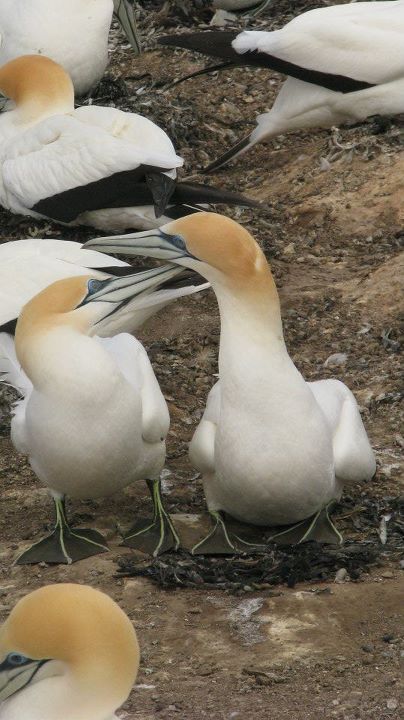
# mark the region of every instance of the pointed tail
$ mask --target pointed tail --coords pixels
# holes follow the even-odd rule
[[[199,183],[178,182],[174,192],[172,196],[172,200],[179,204],[193,206],[190,212],[202,209],[199,205],[206,203],[211,204],[221,203],[220,204],[236,205],[255,208],[261,207],[261,202],[241,194]]]
[[[203,169],[202,173],[211,173],[217,170],[227,164],[231,160],[244,153],[258,141],[251,141],[251,135],[248,135],[220,156],[215,160],[210,163],[207,167]]]

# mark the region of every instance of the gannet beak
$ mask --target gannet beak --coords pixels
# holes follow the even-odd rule
[[[161,228],[158,228],[140,232],[127,234],[122,236],[115,236],[96,238],[89,241],[82,247],[86,249],[90,248],[100,250],[108,254],[112,253],[123,254],[129,256],[145,256],[169,260],[175,262],[182,258],[191,258],[195,257],[188,251],[183,237],[177,234],[172,235],[167,233]]]
[[[133,0],[114,0],[114,12],[134,51],[137,55],[141,53],[141,46],[137,31],[137,27]]]
[[[28,685],[33,679],[39,670],[48,660],[32,660],[16,653],[10,653],[0,665],[0,703]]]
[[[77,307],[79,308],[93,302],[109,303],[111,307],[108,311],[100,320],[110,316],[125,306],[134,298],[149,292],[174,277],[183,272],[183,268],[172,265],[166,265],[158,267],[127,276],[103,280],[93,279],[89,280],[87,286],[88,291],[81,303]]]

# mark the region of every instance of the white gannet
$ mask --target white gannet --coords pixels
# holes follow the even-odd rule
[[[0,66],[22,55],[33,54],[45,55],[62,65],[72,78],[77,96],[83,95],[89,92],[100,80],[105,70],[108,60],[108,35],[114,10],[136,54],[140,52],[133,3],[128,0],[2,0],[0,10]]]
[[[233,220],[217,214],[199,214],[167,224],[162,229],[89,241],[86,246],[105,251],[162,258],[196,270],[209,281],[217,297],[221,320],[221,332],[219,356],[219,380],[209,395],[205,412],[193,438],[190,449],[191,461],[202,474],[208,507],[215,520],[215,526],[207,541],[199,544],[199,550],[234,548],[219,512],[223,511],[240,521],[258,526],[300,524],[302,538],[312,537],[316,524],[321,521],[340,537],[329,519],[327,509],[332,502],[340,497],[344,484],[370,479],[375,471],[375,461],[354,396],[342,382],[335,380],[305,382],[289,356],[284,342],[278,294],[267,260],[252,236]]]
[[[176,171],[183,163],[166,133],[146,117],[109,107],[91,106],[74,109],[74,95],[71,80],[61,66],[41,55],[20,57],[0,68],[0,90],[11,100],[8,111],[0,115],[0,204],[13,212],[36,217],[44,216],[63,223],[90,225],[107,230],[144,229],[159,226],[168,220],[200,210],[194,203],[219,202],[257,206],[256,202],[237,194],[203,185],[176,181]]]
[[[165,462],[165,440],[169,426],[168,410],[146,352],[138,340],[126,333],[109,338],[94,337],[103,323],[111,324],[113,315],[125,310],[136,296],[147,304],[150,290],[167,283],[178,274],[179,268],[172,265],[163,266],[120,278],[97,279],[88,275],[59,280],[42,291],[26,304],[18,319],[14,344],[9,333],[0,333],[0,376],[21,393],[22,399],[16,402],[11,427],[11,439],[17,451],[27,456],[36,475],[49,489],[53,497],[56,511],[56,525],[51,535],[36,543],[21,555],[17,562],[21,564],[40,562],[72,562],[108,549],[102,536],[94,530],[68,527],[64,505],[65,494],[77,498],[95,498],[109,495],[137,480],[146,479],[153,499],[154,519],[145,524],[138,521],[128,533],[124,543],[156,554],[178,544],[178,538],[160,499],[159,476]]]
[[[79,242],[51,239],[24,239],[0,244],[0,332],[7,332],[14,334],[17,319],[23,307],[29,300],[56,280],[91,273],[94,278],[99,279],[134,274],[135,270],[127,263],[104,254],[84,249]],[[201,285],[192,277],[183,274],[164,283],[159,275],[155,276],[155,286],[151,285],[142,295],[138,295],[117,313],[113,314],[97,325],[97,335],[107,337],[122,332],[135,333],[151,315],[157,312],[165,305],[178,298],[206,288],[206,284]]]
[[[135,631],[128,617],[112,599],[102,592],[87,585],[69,584],[53,584],[35,590],[19,600],[0,629],[0,720],[116,720],[115,712],[126,700],[136,679],[139,665],[139,647]]]
[[[343,123],[357,122],[373,115],[395,115],[404,112],[404,0],[353,3],[324,7],[308,11],[291,20],[284,28],[270,32],[256,31],[225,31],[201,32],[161,38],[160,44],[186,48],[221,58],[226,62],[214,69],[244,64],[270,68],[288,76],[270,111],[258,116],[256,128],[245,138],[207,167],[205,171],[213,171],[259,142],[267,142],[273,137],[286,132],[310,127],[329,127]],[[205,72],[199,71],[188,78]]]

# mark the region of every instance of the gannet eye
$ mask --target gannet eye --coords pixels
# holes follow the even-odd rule
[[[93,294],[97,292],[104,286],[105,282],[105,281],[100,280],[96,279],[90,279],[87,284],[88,294]]]
[[[29,659],[25,656],[18,653],[12,652],[7,656],[7,660],[10,665],[15,666],[20,666],[28,662]]]

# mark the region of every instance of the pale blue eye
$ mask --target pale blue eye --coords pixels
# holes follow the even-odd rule
[[[7,660],[10,665],[15,666],[20,666],[28,662],[28,658],[25,656],[18,653],[12,652],[7,656]]]
[[[106,280],[90,279],[87,286],[88,290],[88,294],[94,294],[100,290],[104,285]]]

